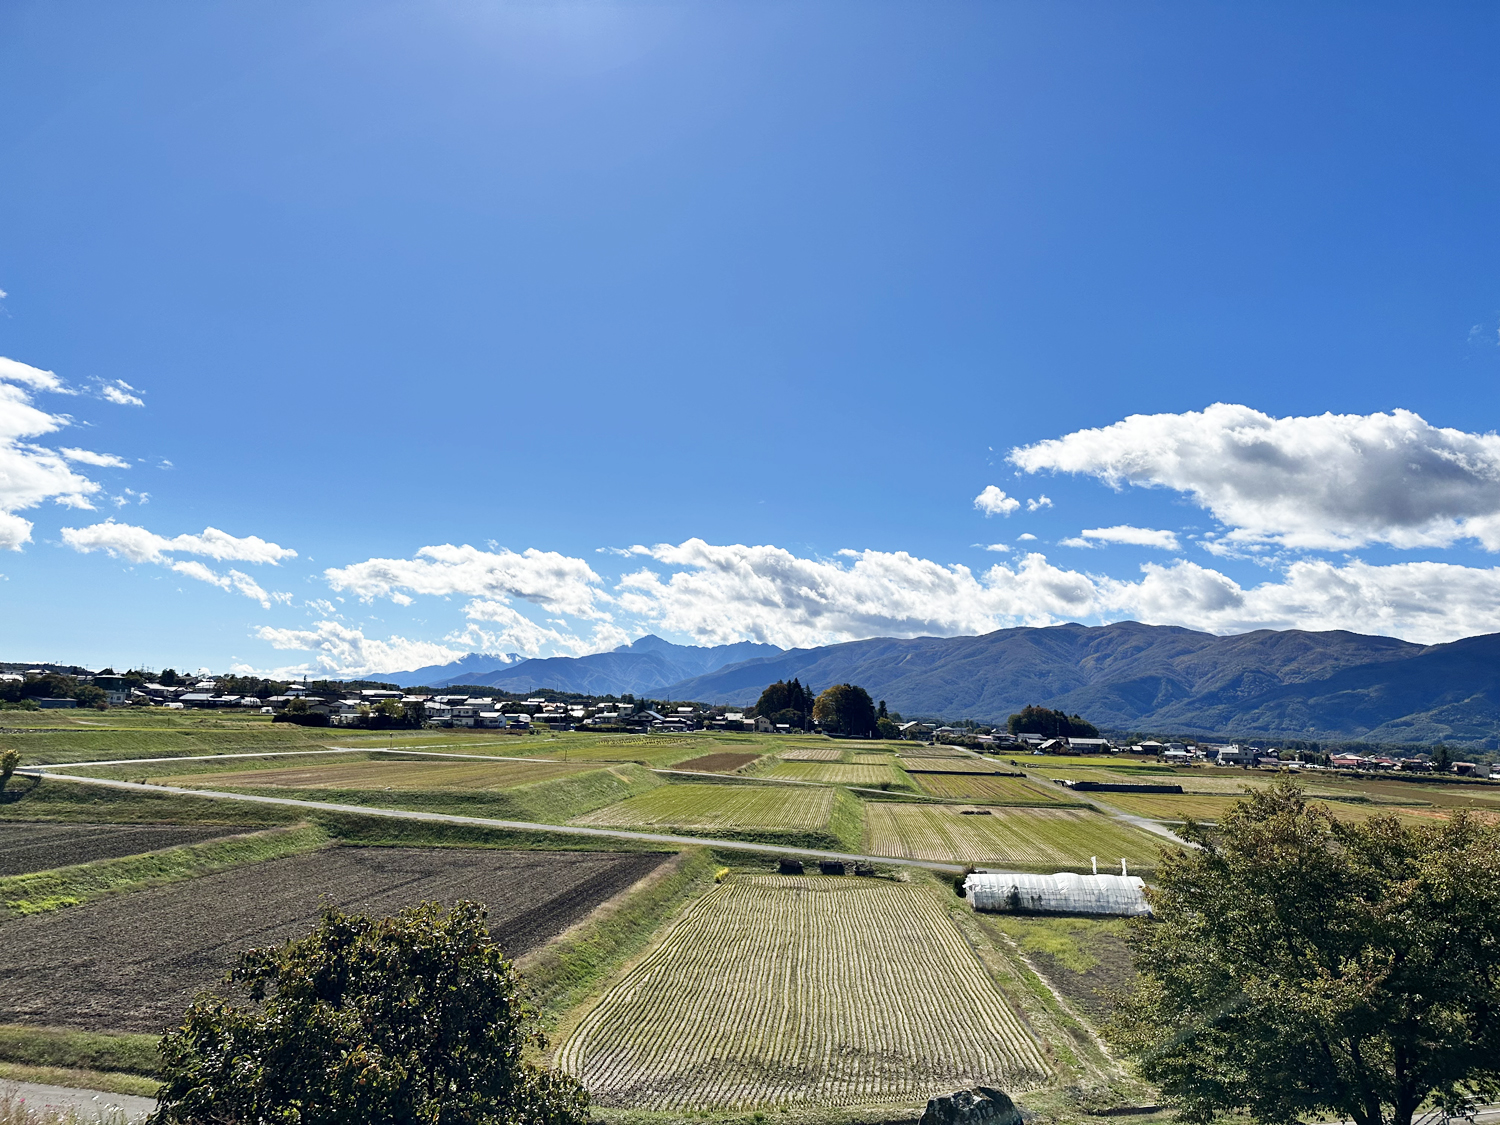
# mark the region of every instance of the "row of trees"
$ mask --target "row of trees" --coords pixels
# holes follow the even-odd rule
[[[1071,716],[1060,710],[1052,710],[1034,705],[1028,705],[1019,712],[1008,717],[1007,728],[1010,734],[1036,734],[1051,738],[1065,737],[1082,738],[1099,738],[1098,728],[1075,713]]]
[[[801,730],[809,729],[813,723],[828,732],[857,737],[880,737],[879,723],[886,715],[884,701],[877,707],[865,689],[848,683],[835,685],[816,696],[796,678],[791,681],[778,681],[765,688],[753,709],[753,714],[765,717],[773,723]]]

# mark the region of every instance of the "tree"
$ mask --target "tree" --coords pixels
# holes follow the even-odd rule
[[[92,684],[84,684],[73,690],[72,695],[81,707],[100,707],[106,704],[107,694],[104,690]]]
[[[245,991],[248,1004],[201,993],[179,1028],[166,1034],[160,1045],[162,1086],[151,1125],[213,1125],[224,1121],[333,1125],[351,1122],[405,1122],[426,1125],[580,1125],[587,1120],[587,1093],[573,1078],[523,1061],[525,1047],[543,1042],[522,1000],[520,980],[486,929],[481,905],[460,901],[449,913],[430,902],[379,920],[326,909],[312,934],[287,944],[244,952],[227,979]]]
[[[1063,711],[1056,711],[1028,704],[1020,713],[1010,715],[1007,724],[1010,734],[1029,733],[1052,737],[1098,738],[1098,729],[1076,714],[1069,716]]]
[[[825,729],[833,732],[860,737],[871,737],[878,728],[874,704],[868,693],[861,687],[847,683],[832,686],[819,695],[814,703],[812,711],[813,718]]]
[[[20,754],[15,748],[8,748],[0,751],[0,793],[3,793],[19,762]]]
[[[1453,760],[1451,750],[1444,744],[1438,744],[1434,749],[1432,759],[1434,769],[1443,772],[1450,772]]]
[[[894,740],[900,738],[900,729],[897,723],[887,717],[878,715],[876,720],[878,736],[882,739]]]
[[[1444,823],[1409,827],[1392,817],[1375,817],[1361,824],[1342,824],[1288,780],[1237,802],[1214,832],[1190,823],[1183,834],[1202,850],[1165,853],[1150,897],[1156,920],[1138,927],[1132,939],[1140,982],[1120,1010],[1113,1033],[1188,1122],[1206,1123],[1222,1113],[1243,1111],[1258,1122],[1283,1123],[1314,1115],[1351,1119],[1361,1125],[1405,1125],[1430,1096],[1451,1107],[1465,1095],[1500,1091],[1500,881],[1500,829],[1460,812]]]
[[[175,686],[178,681],[178,674],[173,668],[166,668],[161,673],[157,682],[164,686],[168,687]]]

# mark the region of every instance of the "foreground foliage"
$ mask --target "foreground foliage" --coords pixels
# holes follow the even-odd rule
[[[1388,816],[1341,824],[1288,781],[1248,797],[1228,811],[1216,833],[1190,824],[1183,834],[1204,846],[1202,851],[1164,855],[1152,901],[1158,922],[1139,927],[1134,942],[1141,984],[1122,1011],[1117,1034],[1188,1122],[1208,1122],[1221,1112],[1243,1111],[1259,1122],[1284,1122],[1315,1114],[1351,1119],[1361,1125],[1406,1125],[1430,1098],[1452,1107],[1465,1096],[1493,1094],[1500,1068],[1500,830],[1461,812],[1445,823],[1411,828]]]
[[[527,1044],[539,1042],[515,972],[487,931],[483,907],[462,901],[448,913],[432,902],[377,920],[327,909],[313,934],[278,947],[244,953],[229,979],[245,989],[249,1003],[234,1004],[208,994],[198,997],[182,1026],[162,1039],[162,1086],[152,1125],[207,1125],[220,1122],[325,1125],[350,1122],[404,1122],[437,1125],[579,1125],[586,1120],[587,1094],[573,1079],[522,1061]]]

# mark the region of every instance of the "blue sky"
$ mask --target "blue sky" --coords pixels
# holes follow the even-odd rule
[[[790,646],[873,635],[960,634],[1021,623],[1137,619],[1231,632],[1260,627],[1348,628],[1432,642],[1500,629],[1500,207],[1500,9],[1476,4],[753,3],[7,5],[0,9],[0,357],[0,593],[0,659],[359,672],[409,667],[470,650],[560,654],[609,647],[647,631],[699,643],[750,637]]]

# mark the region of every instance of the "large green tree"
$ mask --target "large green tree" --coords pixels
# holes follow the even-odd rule
[[[447,912],[431,902],[379,920],[326,910],[313,934],[278,947],[252,950],[242,955],[228,979],[245,990],[245,1003],[202,994],[193,1004],[182,1026],[164,1037],[161,1046],[163,1084],[151,1125],[345,1125],[356,1122],[404,1122],[413,1125],[580,1125],[587,1120],[587,1094],[574,1079],[523,1061],[526,1045],[542,1041],[522,1000],[517,976],[486,929],[483,907],[462,901]]]
[[[1009,716],[1007,726],[1010,734],[1030,733],[1051,737],[1097,738],[1099,733],[1096,727],[1076,714],[1070,716],[1063,711],[1050,709],[1028,704],[1021,712]]]
[[[812,710],[813,717],[825,730],[858,737],[874,737],[877,730],[877,719],[875,705],[867,691],[861,687],[847,683],[832,686],[818,696]]]
[[[1500,1068],[1500,828],[1460,812],[1445,823],[1411,826],[1389,816],[1342,824],[1288,781],[1232,805],[1215,831],[1190,824],[1183,834],[1200,849],[1165,854],[1151,898],[1156,921],[1140,925],[1134,939],[1139,985],[1120,1011],[1114,1033],[1188,1122],[1207,1122],[1224,1113],[1241,1112],[1267,1124],[1333,1117],[1368,1125],[1406,1125],[1429,1098],[1452,1106],[1464,1096],[1495,1093]]]
[[[775,723],[784,723],[800,729],[805,728],[812,713],[815,700],[812,692],[801,684],[798,678],[791,681],[777,681],[764,689],[753,710],[757,716],[763,716]]]

